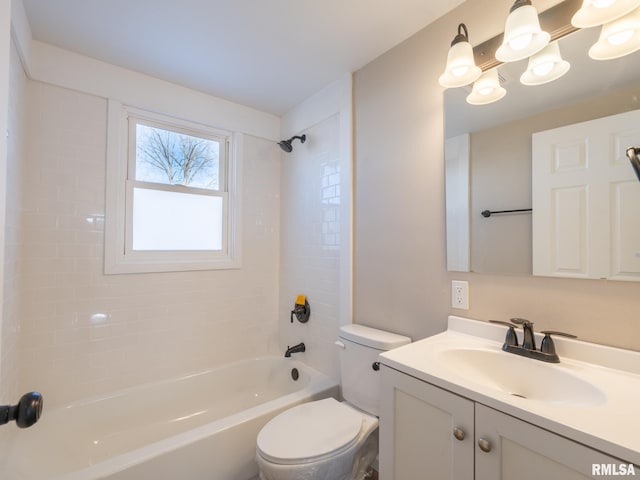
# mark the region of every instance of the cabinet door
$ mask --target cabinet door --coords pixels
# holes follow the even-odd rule
[[[473,479],[474,432],[473,427],[474,413],[473,402],[394,370],[383,365],[381,369],[382,376],[380,422],[380,451],[379,464],[381,480],[466,480]],[[461,439],[457,439],[453,431],[457,429],[457,437],[465,436]]]
[[[592,477],[592,465],[621,465],[621,461],[563,437],[482,405],[476,403],[476,473],[475,480],[536,480],[545,479],[580,480],[603,477]],[[488,442],[489,452],[482,450],[478,444],[482,439]]]

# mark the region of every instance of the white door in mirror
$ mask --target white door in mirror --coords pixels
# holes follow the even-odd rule
[[[581,278],[602,278],[640,281],[640,258],[637,253],[640,243],[640,217],[637,213],[637,206],[640,202],[640,186],[625,154],[628,145],[640,143],[640,109],[620,114],[536,133],[532,135],[533,275]]]

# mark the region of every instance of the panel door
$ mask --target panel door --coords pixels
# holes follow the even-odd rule
[[[612,116],[533,134],[532,190],[533,202],[533,275],[585,278],[606,278],[624,280],[640,280],[640,185],[625,154],[627,146],[640,145],[640,109]]]
[[[381,480],[468,480],[474,478],[473,457],[474,453],[473,440],[473,402],[382,365],[382,380],[380,426],[380,451],[379,464]]]

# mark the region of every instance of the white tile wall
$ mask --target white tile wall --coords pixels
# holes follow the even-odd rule
[[[15,403],[19,395],[17,384],[17,365],[19,325],[18,308],[18,286],[20,279],[20,271],[19,254],[21,234],[21,227],[19,222],[21,189],[24,128],[24,107],[26,78],[17,52],[12,42],[10,65],[10,90],[8,110],[9,116],[8,121],[9,127],[7,160],[7,174],[5,231],[4,286],[2,309],[2,343],[0,350],[2,357],[0,361],[0,403]]]
[[[336,114],[306,130],[307,140],[303,145],[295,140],[293,153],[282,155],[282,184],[281,283],[279,325],[282,352],[288,346],[303,341],[308,349],[299,357],[315,368],[338,378],[338,352],[334,344],[336,340],[340,323],[340,270],[341,252],[344,247],[340,229],[342,193],[340,189],[341,172],[339,118]],[[311,307],[311,317],[308,323],[290,322],[290,313],[298,293],[306,295]]]
[[[247,356],[265,353],[277,343],[277,319],[280,212],[280,154],[273,142],[249,136],[244,141],[244,171],[243,268],[238,270],[106,276],[102,274],[105,176],[106,99],[31,81],[28,85],[27,143],[21,204],[24,237],[21,261],[21,365],[22,389],[40,389],[51,405],[127,386],[213,366]]]

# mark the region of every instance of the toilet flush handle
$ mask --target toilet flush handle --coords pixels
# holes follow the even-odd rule
[[[338,340],[336,342],[335,340],[335,345],[342,349],[346,349],[346,346],[342,341]]]

